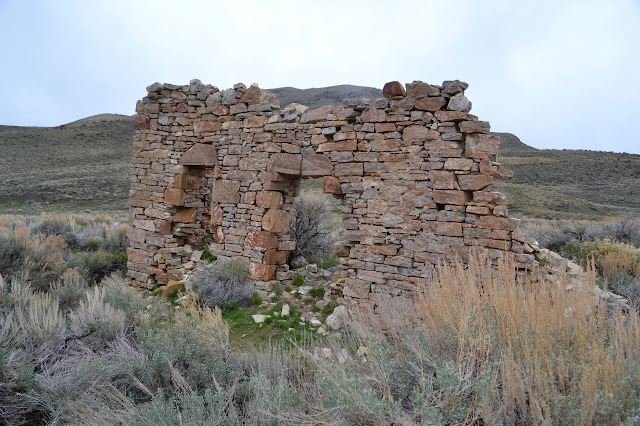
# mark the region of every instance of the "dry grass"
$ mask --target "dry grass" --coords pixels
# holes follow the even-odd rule
[[[423,294],[421,311],[427,336],[443,351],[455,351],[456,366],[462,379],[477,377],[488,367],[495,385],[483,403],[473,408],[471,418],[483,418],[485,422],[504,421],[544,424],[556,424],[564,419],[573,418],[583,424],[614,423],[625,419],[620,417],[634,391],[628,379],[635,376],[634,385],[638,385],[637,369],[640,364],[640,321],[635,313],[625,317],[620,311],[608,318],[603,306],[597,304],[589,288],[595,286],[595,274],[592,270],[583,277],[583,287],[566,291],[567,281],[550,286],[527,282],[519,284],[511,261],[503,259],[496,270],[477,260],[468,268],[443,268],[438,271],[438,281]]]

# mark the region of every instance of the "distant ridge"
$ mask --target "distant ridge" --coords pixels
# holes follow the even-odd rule
[[[299,103],[307,106],[312,109],[327,105],[342,105],[343,98],[362,97],[374,99],[382,97],[382,90],[377,88],[351,85],[338,85],[327,87],[319,88],[299,89],[291,87],[285,87],[270,89],[265,89],[274,94],[278,100],[282,108],[291,103]]]

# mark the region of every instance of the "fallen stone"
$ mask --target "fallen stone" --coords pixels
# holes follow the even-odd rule
[[[265,320],[270,317],[269,315],[259,314],[253,314],[252,317],[255,323],[259,324],[264,323]]]
[[[332,314],[331,314],[326,318],[326,322],[327,326],[334,330],[339,330],[343,328],[346,324],[348,320],[348,313],[346,307],[342,305],[335,308]]]

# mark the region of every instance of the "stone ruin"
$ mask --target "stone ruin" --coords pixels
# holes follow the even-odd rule
[[[173,279],[180,281],[194,266],[194,250],[208,245],[218,258],[247,262],[254,282],[291,279],[294,275],[286,263],[287,252],[296,247],[287,232],[301,178],[323,178],[325,192],[341,198],[343,223],[342,246],[338,248],[339,270],[332,276],[332,287],[343,299],[361,309],[371,309],[389,297],[413,297],[416,287],[429,282],[436,265],[457,260],[466,262],[474,251],[481,250],[492,260],[505,253],[513,253],[518,269],[529,270],[542,263],[549,275],[567,271],[576,275],[576,266],[549,251],[538,249],[534,241],[517,231],[520,220],[508,217],[505,197],[493,188],[494,178],[510,178],[512,173],[496,163],[500,137],[490,134],[490,124],[469,113],[472,104],[464,94],[467,84],[459,81],[446,81],[440,86],[415,81],[403,87],[398,81],[385,84],[382,99],[346,98],[341,106],[324,106],[313,110],[296,103],[281,109],[275,96],[255,86],[238,85],[223,91],[194,79],[188,86],[155,83],[147,88],[148,95],[138,103],[131,174],[128,278],[135,287],[149,289]]]

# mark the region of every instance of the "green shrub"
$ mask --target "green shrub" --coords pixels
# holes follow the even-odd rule
[[[90,237],[87,241],[87,247],[89,251],[98,251],[102,249],[104,245],[104,240],[100,237]]]
[[[263,299],[256,293],[254,293],[250,300],[252,305],[259,306],[261,303],[262,305]]]
[[[297,287],[302,286],[305,282],[305,278],[299,274],[295,276],[292,281],[292,284]]]
[[[326,270],[338,266],[339,263],[337,258],[334,253],[324,253],[314,258],[313,261],[318,267]]]
[[[105,277],[116,271],[121,270],[126,266],[126,255],[122,255],[121,253],[110,253],[102,251],[98,251],[80,255],[80,264],[83,274],[89,283],[96,284],[100,282]]]
[[[202,254],[201,258],[210,262],[213,262],[217,260],[217,257],[212,254],[208,249],[205,249]]]
[[[325,290],[324,288],[320,287],[315,287],[311,289],[310,288],[309,293],[310,295],[317,298],[321,298],[324,296]]]

